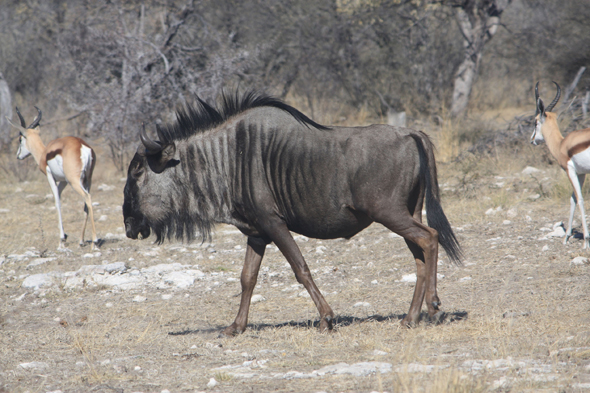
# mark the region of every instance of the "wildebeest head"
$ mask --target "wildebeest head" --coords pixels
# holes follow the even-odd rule
[[[137,239],[141,233],[142,238],[147,238],[151,232],[151,228],[155,229],[159,241],[163,240],[157,229],[167,218],[172,208],[173,195],[169,192],[173,186],[172,177],[163,175],[163,171],[179,162],[173,159],[176,149],[174,142],[167,142],[158,128],[157,128],[160,141],[153,141],[147,135],[144,126],[140,133],[142,143],[139,147],[129,166],[127,180],[124,190],[124,198],[123,211],[126,234],[128,238]]]

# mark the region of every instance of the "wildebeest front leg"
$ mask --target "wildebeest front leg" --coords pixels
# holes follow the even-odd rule
[[[241,285],[242,289],[241,298],[238,314],[234,322],[221,333],[225,335],[232,336],[244,332],[247,325],[249,309],[252,294],[255,287],[260,266],[266,248],[267,242],[259,238],[249,237],[248,240],[245,261],[241,276]]]
[[[314,282],[309,269],[303,257],[299,248],[290,233],[286,225],[276,224],[268,234],[285,257],[290,265],[295,274],[296,278],[299,283],[303,284],[314,302],[320,314],[320,331],[332,330],[333,326],[334,313],[319,290]]]

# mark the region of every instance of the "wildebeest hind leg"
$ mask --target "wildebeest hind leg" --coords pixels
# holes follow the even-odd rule
[[[320,331],[332,330],[333,326],[334,313],[319,290],[314,282],[309,269],[303,257],[299,248],[290,233],[287,226],[283,223],[273,225],[269,230],[268,234],[287,260],[295,274],[297,281],[304,285],[315,304],[320,314]]]
[[[426,300],[429,315],[432,316],[437,312],[440,304],[436,291],[436,281],[438,245],[438,235],[437,231],[424,225],[407,214],[407,219],[401,218],[399,215],[390,219],[382,219],[376,220],[404,238],[416,261],[417,273],[416,271],[417,279],[413,298],[407,315],[402,321],[402,325],[410,327],[418,323],[423,302]]]
[[[248,240],[245,261],[241,276],[241,285],[242,289],[241,298],[238,314],[234,322],[222,332],[223,335],[232,336],[244,332],[247,325],[249,309],[252,294],[257,281],[257,277],[266,246],[267,242],[259,238],[249,237]]]

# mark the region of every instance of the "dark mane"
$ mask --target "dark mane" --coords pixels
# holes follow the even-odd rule
[[[197,96],[197,101],[196,106],[188,106],[182,109],[178,110],[176,114],[177,120],[175,124],[162,127],[160,132],[167,142],[184,139],[193,135],[207,131],[225,122],[231,117],[250,109],[261,107],[272,107],[280,109],[287,112],[302,124],[320,129],[329,129],[328,127],[318,124],[293,107],[274,97],[253,91],[249,91],[242,95],[237,92],[233,94],[222,93],[221,104],[221,108],[216,108],[208,104]]]

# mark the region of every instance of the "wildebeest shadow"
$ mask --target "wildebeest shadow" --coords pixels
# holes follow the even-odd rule
[[[355,324],[359,324],[371,322],[384,322],[401,321],[407,314],[391,314],[389,315],[373,315],[365,317],[343,316],[337,316],[334,321],[334,329],[345,327]],[[466,320],[468,316],[468,312],[464,311],[457,311],[449,313],[443,312],[431,318],[424,311],[421,315],[421,324],[434,325],[448,324]],[[275,324],[249,324],[248,329],[254,331],[261,331],[286,327],[307,328],[319,328],[320,320],[316,320],[298,321],[292,321]],[[179,331],[167,333],[174,336],[178,335],[201,334],[214,333],[219,332],[225,328],[225,325],[212,328]]]

